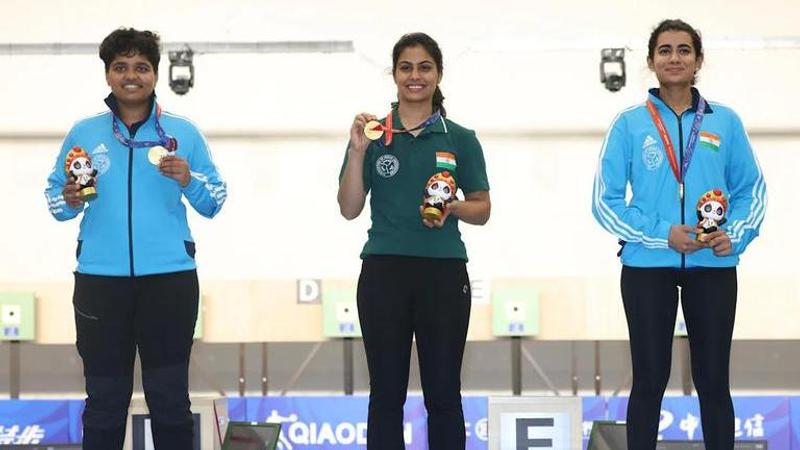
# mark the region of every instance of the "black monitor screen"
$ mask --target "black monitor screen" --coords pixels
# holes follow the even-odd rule
[[[596,421],[593,425],[588,446],[588,450],[627,450],[626,428],[624,422],[608,421]]]
[[[228,425],[225,439],[223,447],[226,450],[272,450],[276,447],[280,432],[280,424],[240,422],[230,422]]]

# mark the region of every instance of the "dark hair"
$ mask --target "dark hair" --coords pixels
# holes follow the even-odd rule
[[[395,73],[400,55],[403,50],[409,47],[421,46],[430,54],[433,59],[439,73],[443,73],[443,64],[442,53],[437,42],[425,33],[416,32],[403,35],[393,47],[392,58],[392,73]],[[444,97],[438,84],[433,95],[432,103],[434,111],[439,110],[442,116],[446,116],[446,111],[443,105]]]
[[[142,31],[131,28],[119,28],[107,36],[102,42],[99,48],[99,56],[104,62],[107,73],[113,60],[120,55],[125,56],[132,56],[138,54],[143,55],[150,63],[153,67],[154,72],[157,74],[160,60],[160,39],[159,35],[150,31]]]
[[[648,60],[653,60],[655,49],[660,34],[667,31],[683,31],[690,35],[697,60],[704,58],[702,43],[700,32],[687,23],[679,19],[666,19],[659,23],[651,33],[648,44]],[[692,84],[696,83],[696,77],[693,77]]]

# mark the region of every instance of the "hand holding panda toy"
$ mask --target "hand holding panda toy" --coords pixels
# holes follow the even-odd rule
[[[707,242],[708,238],[708,234],[718,230],[718,227],[724,224],[726,220],[724,216],[728,208],[728,201],[720,189],[712,189],[701,196],[696,206],[698,221],[697,228],[703,231],[697,233],[696,239],[701,242]]]
[[[455,180],[449,171],[443,171],[435,174],[430,178],[426,184],[422,209],[422,214],[424,218],[432,222],[440,220],[444,214],[448,203],[455,199],[456,190],[457,188]]]
[[[93,166],[91,158],[87,152],[80,147],[76,146],[71,149],[67,155],[65,163],[65,169],[67,173],[78,185],[78,194],[80,199],[87,202],[93,200],[97,197],[96,184],[96,176],[98,172]]]

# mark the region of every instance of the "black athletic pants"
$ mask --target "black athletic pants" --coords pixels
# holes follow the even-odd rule
[[[632,450],[653,450],[656,445],[662,398],[670,376],[672,346],[678,303],[678,286],[681,286],[681,302],[687,327],[691,356],[692,377],[698,393],[705,444],[707,450],[732,450],[734,438],[734,418],[729,383],[730,349],[735,316],[737,292],[736,268],[701,268],[681,270],[668,268],[637,268],[624,266],[622,270],[621,281],[622,295],[629,331],[633,370],[633,384],[627,411],[627,426],[628,448]]]
[[[401,450],[405,448],[403,440],[403,410],[408,384],[412,337],[416,339],[424,401],[428,415],[428,437],[430,450],[463,450],[465,446],[465,429],[460,390],[460,375],[471,306],[471,293],[465,260],[394,256],[369,256],[363,262],[357,293],[358,309],[370,378],[370,391],[367,438],[368,450]]]
[[[188,392],[188,365],[198,308],[199,291],[196,270],[182,272],[134,277],[116,277],[75,274],[74,304],[78,351],[83,361],[87,396],[83,419],[83,450],[105,450],[122,449],[124,439],[128,409],[133,387],[133,370],[137,347],[141,361],[143,387],[150,415],[155,448],[166,450],[191,450],[193,443],[193,425]]]

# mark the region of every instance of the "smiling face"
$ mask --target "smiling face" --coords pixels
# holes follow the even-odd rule
[[[106,74],[106,80],[114,95],[120,104],[126,106],[140,106],[147,103],[153,93],[158,78],[152,65],[144,55],[138,53],[131,55],[117,55],[110,64]]]
[[[396,65],[393,76],[398,92],[398,98],[401,103],[426,103],[431,104],[435,90],[441,80],[442,76],[432,56],[420,45],[405,47],[401,52]]]
[[[685,31],[669,30],[659,34],[652,57],[648,59],[648,66],[655,74],[661,86],[691,86],[696,73],[701,67],[703,59],[698,56],[693,44],[691,35]]]

